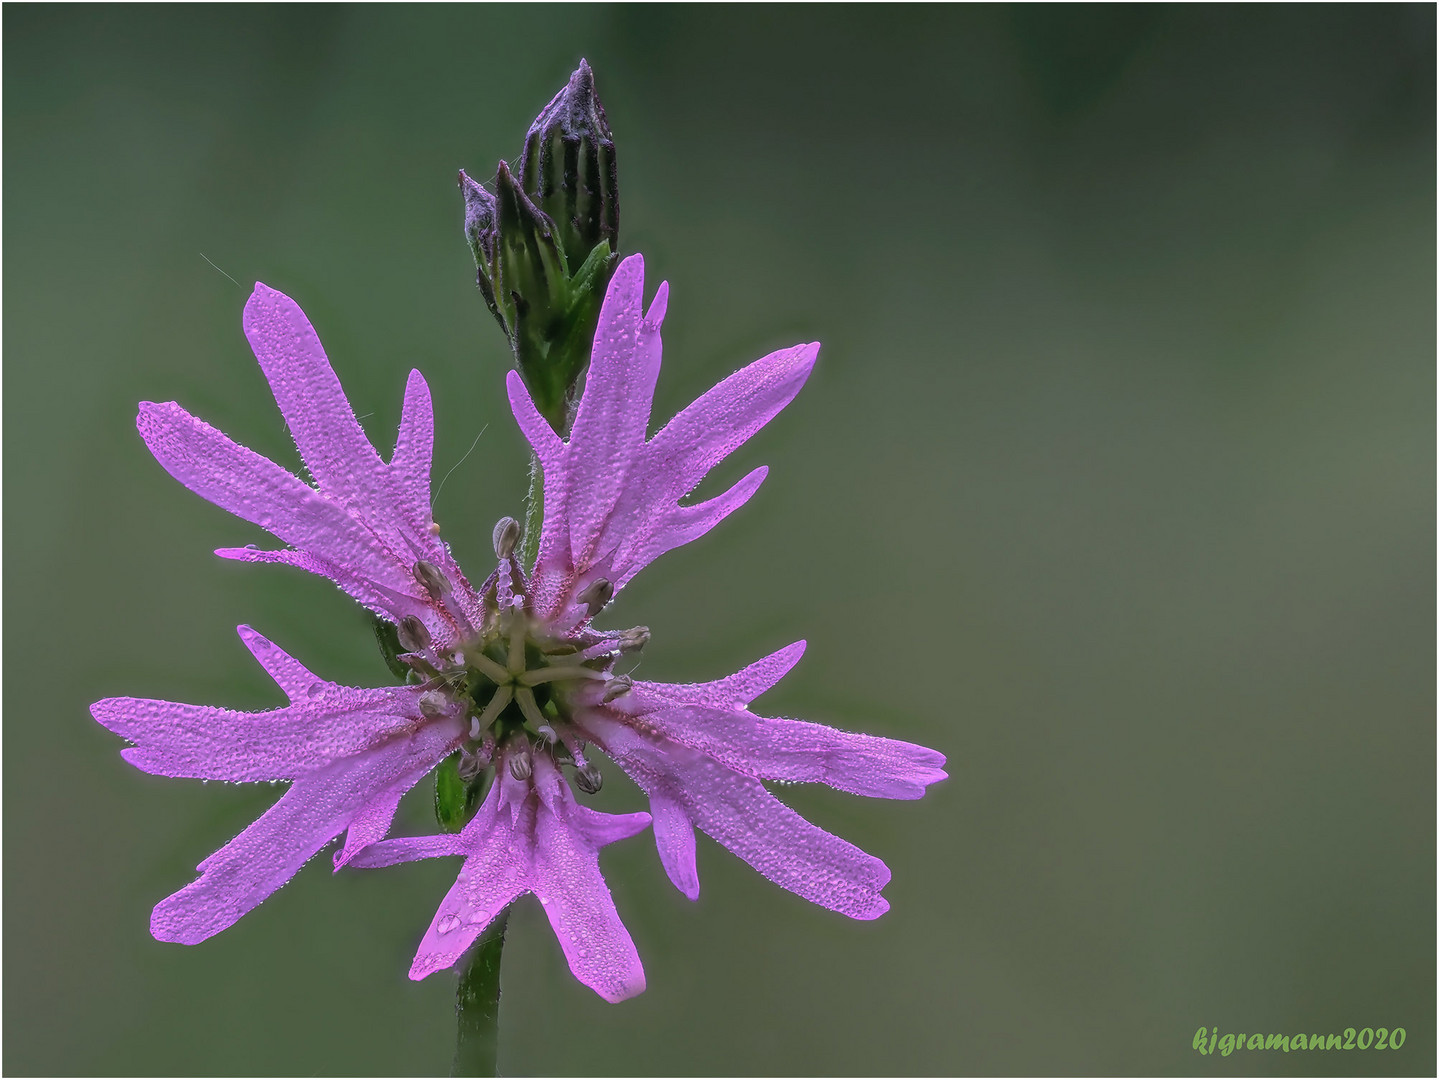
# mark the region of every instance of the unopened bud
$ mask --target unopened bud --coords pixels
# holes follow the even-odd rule
[[[609,601],[613,597],[614,591],[613,584],[607,579],[599,577],[579,593],[576,598],[578,602],[587,606],[589,617],[593,618]]]
[[[513,553],[520,537],[521,529],[520,523],[512,517],[504,516],[496,523],[492,535],[492,541],[496,557],[500,559],[509,558]]]
[[[431,636],[423,621],[413,615],[408,615],[401,619],[397,627],[397,637],[402,647],[408,652],[418,652],[427,648],[431,642]]]
[[[449,699],[439,691],[433,690],[422,694],[419,700],[419,707],[422,714],[432,719],[443,715],[448,711],[450,704]]]
[[[576,786],[583,792],[587,794],[595,794],[602,788],[603,778],[599,770],[591,764],[577,770],[575,777]]]
[[[633,680],[628,676],[622,675],[614,678],[605,684],[600,700],[602,704],[610,702],[625,694],[630,692],[633,687]]]
[[[518,168],[523,189],[556,224],[572,273],[601,241],[608,241],[611,251],[618,250],[618,217],[617,166],[614,142],[605,111],[595,91],[593,71],[583,59],[564,87],[531,124]]]
[[[531,777],[533,770],[533,763],[528,748],[522,748],[508,755],[507,761],[510,774],[516,781],[524,781]]]
[[[618,637],[617,646],[621,653],[641,651],[650,639],[650,629],[646,626],[638,626],[621,631]]]
[[[438,599],[452,592],[452,584],[440,568],[433,563],[423,559],[416,562],[413,572],[415,578],[434,598]]]

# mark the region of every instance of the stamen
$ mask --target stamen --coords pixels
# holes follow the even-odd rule
[[[431,642],[431,635],[422,620],[413,615],[408,615],[401,619],[397,626],[397,637],[402,647],[408,652],[419,652],[427,648]]]
[[[590,763],[576,771],[575,780],[576,785],[583,792],[587,794],[595,794],[601,789],[603,782],[603,777],[599,770]]]
[[[492,535],[492,541],[496,557],[502,560],[507,560],[512,555],[520,537],[521,529],[520,523],[512,517],[504,516],[496,523]]]
[[[621,653],[641,651],[650,639],[650,629],[646,626],[638,626],[620,632],[618,636],[617,645]]]
[[[513,778],[519,781],[524,781],[531,777],[533,769],[533,763],[527,746],[523,746],[508,756],[508,769]]]
[[[605,686],[600,699],[600,704],[606,704],[630,692],[633,687],[633,681],[628,675],[620,675],[608,681]]]
[[[453,587],[446,575],[434,563],[421,559],[415,563],[413,570],[414,577],[435,599],[439,599],[451,592]]]
[[[593,618],[598,614],[614,595],[614,586],[608,579],[598,578],[589,585],[576,596],[576,601],[587,606],[588,612],[588,617]]]
[[[540,736],[544,739],[546,743],[552,746],[558,742],[558,736],[554,728],[549,723],[543,723],[537,726],[537,730]]]
[[[450,705],[449,699],[443,694],[435,689],[422,694],[419,700],[419,707],[422,714],[427,717],[433,719],[443,715],[447,712]]]
[[[487,766],[489,762],[488,756],[483,756],[479,753],[463,750],[457,765],[457,772],[461,780],[468,783],[479,777]]]
[[[522,685],[532,686],[547,682],[576,679],[605,679],[603,673],[581,666],[555,666],[528,670],[518,676],[518,680]]]

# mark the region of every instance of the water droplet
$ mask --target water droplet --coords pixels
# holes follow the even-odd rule
[[[439,934],[448,934],[460,926],[460,919],[453,914],[445,914],[439,920],[435,928]]]
[[[306,690],[307,697],[314,697],[319,695],[323,692],[325,684],[322,682],[314,682]]]

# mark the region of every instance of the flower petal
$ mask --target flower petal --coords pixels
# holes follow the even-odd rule
[[[459,721],[435,721],[411,735],[396,737],[356,757],[337,760],[297,780],[279,801],[231,842],[200,864],[201,876],[157,905],[151,919],[152,932],[156,939],[194,945],[227,928],[288,881],[301,866],[347,826],[358,808],[374,793],[389,786],[398,776],[430,769],[463,735]]]
[[[597,743],[650,795],[657,793],[677,806],[697,826],[773,882],[817,904],[857,919],[874,919],[889,908],[880,891],[891,876],[884,863],[843,840],[816,827],[771,795],[758,780],[742,775],[701,753],[651,733],[642,733],[596,711],[583,714],[583,723]]]
[[[594,819],[610,817],[574,805],[562,780],[562,800],[570,805],[557,813],[540,813],[536,820],[531,886],[543,907],[575,977],[609,1002],[618,1002],[637,995],[645,989],[644,971],[634,943],[619,917],[598,865],[597,849],[604,844],[636,834],[649,823],[649,814],[632,814],[613,820],[597,832]],[[591,815],[591,820],[581,825],[584,815]]]
[[[236,443],[174,403],[141,402],[136,427],[159,463],[176,479],[197,494],[228,511],[267,530],[286,543],[402,592],[413,586],[408,567],[341,507],[268,459]]]

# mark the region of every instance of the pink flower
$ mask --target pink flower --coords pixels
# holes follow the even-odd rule
[[[464,650],[471,670],[467,693],[482,710],[474,728],[481,745],[474,762],[502,761],[500,789],[462,835],[381,841],[356,857],[355,866],[382,865],[445,854],[467,854],[466,868],[435,916],[410,976],[414,978],[454,961],[510,898],[528,889],[545,899],[558,863],[577,866],[581,859],[549,856],[543,836],[573,817],[573,808],[549,761],[573,764],[581,791],[596,790],[601,775],[584,751],[592,743],[620,765],[649,796],[660,858],[675,885],[691,899],[698,897],[694,829],[698,826],[781,887],[853,918],[874,919],[889,906],[879,892],[891,877],[884,863],[808,822],[765,790],[762,780],[821,782],[863,796],[912,799],[943,777],[944,755],[911,743],[837,731],[814,723],[755,716],[747,706],[797,663],[805,644],[798,642],[721,681],[694,686],[633,681],[612,669],[622,654],[644,646],[649,630],[598,631],[590,623],[637,572],[659,555],[705,534],[755,493],[767,470],[758,467],[723,494],[694,506],[680,502],[705,476],[792,400],[814,366],[817,344],[773,352],[723,381],[646,440],[652,396],[658,373],[667,288],[662,284],[647,312],[642,311],[643,261],[634,255],[617,268],[603,307],[584,392],[568,442],[560,439],[536,410],[517,373],[508,376],[511,406],[543,469],[544,517],[537,561],[527,577],[513,559],[501,559],[494,620],[481,642]],[[612,1000],[640,990],[643,976],[617,920],[600,918],[603,979],[583,973],[570,952],[576,975]],[[596,845],[640,829],[632,822],[589,833]],[[563,942],[567,931],[550,904],[551,919]],[[514,825],[495,832],[507,806]],[[582,862],[597,884],[589,847]]]
[[[658,556],[705,534],[752,495],[766,473],[757,468],[722,495],[693,505],[681,502],[706,474],[792,401],[813,366],[818,345],[781,349],[727,378],[646,440],[667,288],[642,312],[643,262],[635,255],[617,268],[602,309],[586,385],[568,442],[541,418],[515,372],[508,378],[511,406],[543,469],[544,516],[537,560],[527,572],[515,555],[519,526],[507,517],[494,530],[497,569],[476,591],[459,571],[430,516],[431,405],[424,379],[412,371],[395,452],[385,464],[366,440],[308,322],[290,299],[259,285],[246,308],[245,328],[316,487],[230,440],[173,404],[140,406],[139,429],[161,464],[193,491],[267,529],[290,546],[284,550],[222,549],[225,558],[287,563],[325,576],[396,626],[418,684],[365,691],[324,682],[246,626],[240,636],[291,700],[288,707],[252,714],[142,699],[106,699],[91,708],[97,720],[135,744],[123,754],[140,769],[165,775],[233,780],[292,780],[292,787],[271,810],[199,867],[200,877],[156,907],[151,929],[160,939],[194,943],[222,930],[267,897],[342,831],[347,836],[334,864],[373,867],[444,855],[464,855],[464,868],[430,924],[410,973],[416,979],[453,964],[504,907],[525,892],[541,899],[575,976],[612,1002],[643,991],[644,972],[598,868],[598,848],[644,830],[650,814],[604,815],[577,804],[562,769],[583,794],[598,791],[603,775],[585,751],[595,745],[631,775],[649,796],[661,862],[680,891],[697,898],[694,828],[701,828],[782,887],[856,919],[884,912],[885,864],[811,824],[769,794],[762,780],[813,781],[876,798],[917,798],[944,774],[944,756],[917,745],[752,714],[748,705],[797,663],[805,643],[796,643],[723,680],[695,686],[637,682],[614,669],[624,655],[644,648],[649,629],[600,630],[591,623],[638,571]],[[495,777],[478,812],[460,834],[385,840],[400,796],[457,747],[460,777],[477,787],[492,768]]]

